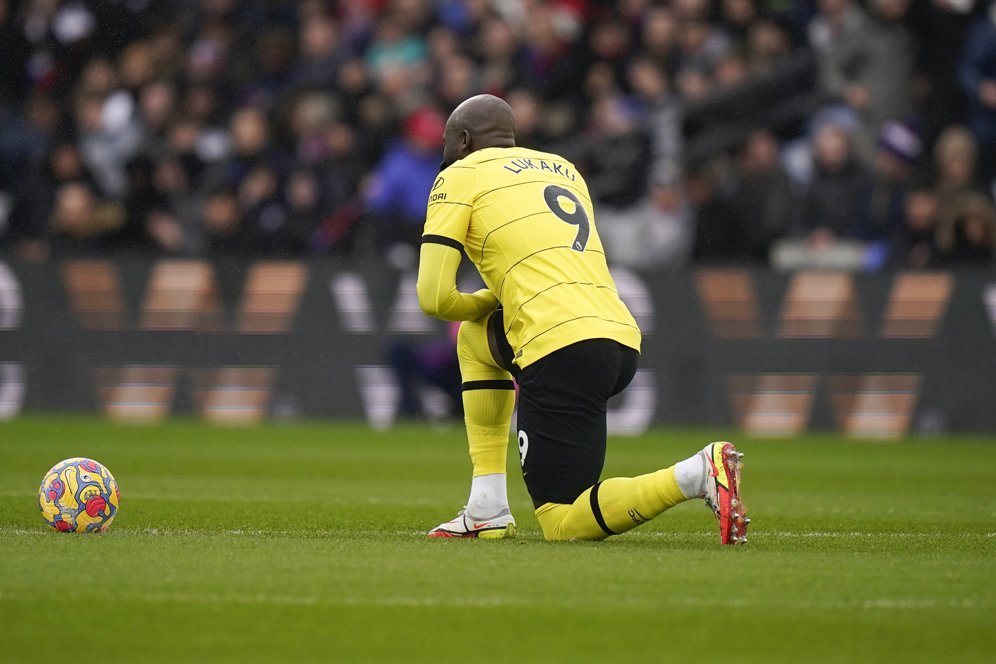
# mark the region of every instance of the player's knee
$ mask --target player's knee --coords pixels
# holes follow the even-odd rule
[[[458,329],[457,340],[458,347],[467,347],[473,343],[474,337],[484,334],[485,330],[485,326],[482,320],[461,322]]]
[[[461,364],[468,361],[482,363],[481,348],[487,349],[487,332],[484,320],[477,321],[465,321],[460,324],[457,335],[457,353]]]
[[[562,541],[568,539],[563,528],[564,522],[570,506],[552,503],[545,503],[536,510],[535,514],[545,540],[548,541]]]
[[[560,521],[554,524],[546,523],[540,521],[541,530],[545,541],[563,541],[564,539]]]

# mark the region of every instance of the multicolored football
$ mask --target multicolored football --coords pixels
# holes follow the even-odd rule
[[[63,460],[50,469],[42,481],[39,491],[39,502],[42,515],[48,525],[61,532],[103,532],[109,527],[116,514],[120,500],[118,485],[108,469],[94,460],[78,457]]]

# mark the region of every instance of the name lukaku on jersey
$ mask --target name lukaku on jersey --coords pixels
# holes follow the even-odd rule
[[[507,170],[515,174],[530,170],[544,171],[559,175],[568,179],[573,182],[576,180],[576,175],[571,171],[569,167],[561,163],[554,162],[552,165],[546,161],[541,159],[525,158],[511,159],[509,164],[502,166]]]

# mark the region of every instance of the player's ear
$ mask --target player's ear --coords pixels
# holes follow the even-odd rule
[[[468,130],[465,129],[461,131],[460,138],[460,144],[462,149],[466,152],[470,152],[471,144],[471,137]]]

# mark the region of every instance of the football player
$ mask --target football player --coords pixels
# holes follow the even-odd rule
[[[473,476],[468,504],[455,518],[429,531],[431,537],[501,538],[515,535],[516,526],[507,501],[505,459],[516,381],[519,387],[518,442],[523,476],[546,540],[596,540],[627,531],[685,500],[703,498],[719,520],[722,544],[744,543],[748,520],[738,492],[742,455],[728,442],[711,443],[698,453],[670,467],[637,477],[599,480],[605,459],[607,401],[627,386],[637,370],[642,333],[615,288],[594,222],[594,212],[586,183],[573,165],[558,155],[516,147],[513,111],[501,98],[480,94],[457,106],[446,123],[443,167],[430,192],[420,254],[417,295],[425,313],[444,319],[461,321],[457,344]],[[456,286],[457,269],[465,253],[477,268],[487,287],[474,293],[461,293]]]

